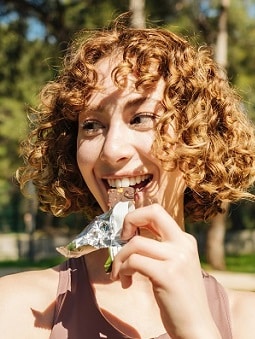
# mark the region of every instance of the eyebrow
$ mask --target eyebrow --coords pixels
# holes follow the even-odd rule
[[[156,104],[157,105],[162,105],[163,108],[163,106],[162,101],[148,97],[144,96],[146,97],[142,97],[131,99],[125,103],[124,108],[125,109],[127,109],[133,106],[136,107],[143,104],[144,102],[149,101],[150,101]],[[100,104],[96,105],[88,105],[86,108],[87,111],[91,113],[96,112],[103,112],[107,106]]]
[[[142,97],[140,98],[132,99],[127,102],[124,107],[126,109],[127,109],[133,106],[136,107],[142,105],[145,101],[152,102],[154,105],[155,103],[155,108],[158,109],[161,107],[162,108],[164,108],[164,106],[162,102],[162,100],[150,98],[151,97]]]
[[[146,97],[141,97],[139,98],[131,99],[126,103],[124,107],[125,109],[133,106],[138,106],[144,103],[148,98]]]

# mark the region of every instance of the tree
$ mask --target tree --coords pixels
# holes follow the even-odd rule
[[[21,199],[17,185],[14,184],[13,177],[17,168],[22,163],[19,154],[19,144],[26,131],[26,121],[27,105],[33,105],[36,101],[36,94],[40,84],[50,78],[49,62],[43,62],[43,56],[47,55],[47,44],[40,41],[28,41],[26,38],[26,31],[27,25],[23,20],[19,21],[15,19],[9,23],[0,24],[0,32],[2,51],[0,58],[0,74],[1,78],[0,87],[0,123],[1,127],[0,132],[0,188],[1,192],[0,205],[1,225],[6,229],[11,227],[15,230],[20,230],[20,219],[18,214],[19,206]]]
[[[0,135],[0,188],[1,192],[0,205],[0,217],[2,221],[0,225],[6,225],[5,230],[11,227],[15,230],[21,229],[19,220],[24,218],[18,218],[17,212],[22,204],[17,185],[13,185],[13,176],[16,169],[21,163],[19,156],[19,143],[26,130],[26,115],[28,106],[36,105],[38,91],[47,80],[51,79],[58,68],[63,54],[73,33],[82,27],[93,28],[105,25],[114,10],[114,1],[73,1],[51,0],[39,1],[11,0],[0,0],[0,36],[1,40],[0,73],[1,78],[0,89],[0,122],[1,126]],[[31,21],[34,26],[41,28],[39,34],[31,38]]]
[[[214,269],[223,270],[226,268],[225,259],[224,241],[225,237],[226,227],[226,218],[228,210],[228,202],[222,205],[226,212],[217,215],[212,219],[207,231],[206,246],[206,257],[208,262]],[[221,4],[220,9],[218,23],[218,32],[215,47],[215,60],[221,65],[223,69],[227,69],[228,59],[228,31],[227,27],[228,13],[228,9],[230,4],[230,0],[221,0]]]
[[[132,13],[132,17],[131,22],[132,27],[137,28],[145,28],[145,11],[144,13],[145,7],[145,0],[130,0],[130,4],[129,7]]]

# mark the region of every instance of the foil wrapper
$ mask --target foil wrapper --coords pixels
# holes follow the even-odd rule
[[[110,256],[112,260],[121,248],[127,241],[121,240],[120,236],[123,223],[126,214],[130,211],[135,209],[133,202],[129,201],[119,201],[115,206],[105,213],[98,216],[91,222],[85,227],[85,229],[66,246],[58,247],[56,248],[58,252],[68,258],[76,258],[101,248],[109,248]]]

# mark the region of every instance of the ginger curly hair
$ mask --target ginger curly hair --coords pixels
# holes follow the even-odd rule
[[[140,90],[153,86],[162,76],[166,83],[163,104],[166,110],[156,127],[156,136],[152,151],[161,162],[165,169],[170,171],[178,166],[183,173],[187,186],[185,193],[185,213],[195,221],[208,219],[222,210],[222,202],[239,200],[245,198],[254,199],[248,190],[255,180],[255,147],[254,128],[243,109],[241,101],[235,91],[231,88],[221,70],[213,60],[210,50],[205,47],[196,48],[183,38],[161,28],[135,29],[116,23],[109,28],[92,32],[84,31],[79,34],[71,45],[64,59],[62,71],[56,79],[45,86],[41,93],[41,103],[38,109],[30,111],[31,132],[22,144],[22,152],[26,164],[17,171],[17,178],[23,191],[30,180],[36,187],[41,209],[59,216],[82,210],[98,212],[96,201],[88,189],[78,169],[76,158],[77,119],[79,114],[84,108],[93,90],[97,89],[97,75],[94,66],[100,59],[117,54],[121,61],[112,74],[116,84],[121,87],[125,86],[125,78],[130,71],[137,76],[136,88]],[[175,128],[175,137],[169,135],[166,131],[170,123]]]

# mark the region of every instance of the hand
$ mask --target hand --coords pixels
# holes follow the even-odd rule
[[[123,288],[128,288],[132,283],[132,275],[137,272],[147,277],[151,281],[155,298],[159,306],[163,323],[168,333],[174,338],[208,338],[221,338],[212,318],[207,301],[206,293],[203,281],[196,241],[194,237],[184,232],[161,206],[157,204],[144,207],[139,208],[127,215],[124,222],[122,234],[122,239],[129,239],[133,237],[123,248],[115,258],[113,265],[111,276],[113,280],[120,279]],[[139,236],[133,236],[138,229],[148,229],[157,239],[150,238]],[[160,237],[160,241],[156,240]]]

